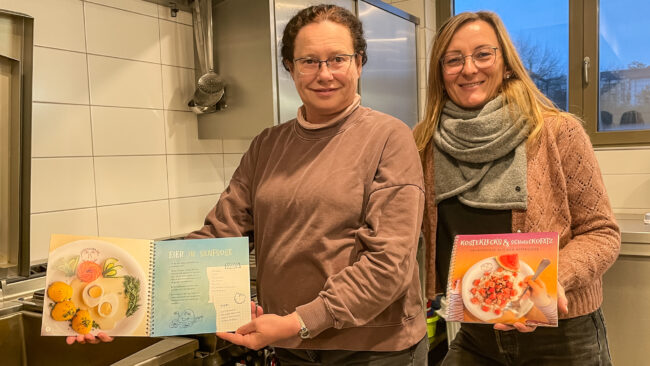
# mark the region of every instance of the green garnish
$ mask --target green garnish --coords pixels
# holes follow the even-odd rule
[[[140,306],[139,302],[140,286],[140,280],[134,277],[126,275],[123,282],[125,293],[124,293],[128,300],[128,304],[126,314],[127,317],[132,315],[138,310]]]
[[[59,270],[63,272],[66,276],[70,277],[75,275],[77,267],[79,260],[79,255],[65,258],[61,257],[54,263],[54,267]]]
[[[118,260],[115,258],[107,258],[104,262],[103,267],[102,276],[106,278],[111,277],[116,277],[117,273],[117,269],[122,267],[123,266],[117,264]]]

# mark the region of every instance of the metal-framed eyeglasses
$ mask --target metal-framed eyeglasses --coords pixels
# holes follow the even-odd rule
[[[492,47],[486,46],[478,49],[470,55],[464,55],[460,52],[451,52],[443,56],[443,57],[440,61],[444,72],[449,75],[453,75],[461,73],[465,65],[467,56],[471,58],[475,66],[480,69],[487,68],[493,65],[496,59],[497,47]]]
[[[293,61],[298,72],[303,75],[312,75],[318,72],[322,63],[325,63],[332,74],[342,74],[347,72],[351,64],[352,59],[356,56],[356,53],[352,54],[340,54],[332,56],[325,60],[320,60],[310,57],[306,57],[294,59]]]

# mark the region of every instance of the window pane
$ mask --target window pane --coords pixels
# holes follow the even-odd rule
[[[456,14],[466,11],[488,10],[497,13],[503,21],[515,45],[522,60],[530,75],[540,90],[556,104],[560,109],[567,110],[568,100],[568,59],[569,55],[568,46],[569,42],[568,31],[568,0],[540,0],[523,1],[501,0],[484,1],[478,0],[456,0],[454,9]]]
[[[613,130],[641,130],[650,129],[650,53],[648,37],[647,16],[650,11],[650,3],[646,1],[634,0],[601,0],[599,15],[599,117],[598,131]]]

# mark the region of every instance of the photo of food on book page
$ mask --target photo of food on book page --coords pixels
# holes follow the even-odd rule
[[[147,335],[148,283],[150,240],[84,237],[61,235],[53,235],[51,242],[46,281],[46,294],[44,303],[42,335],[73,335],[103,332],[112,335]]]
[[[47,288],[43,311],[41,334],[47,336],[67,336],[103,332],[110,336],[165,336],[232,331],[251,320],[250,305],[249,246],[247,237],[159,241],[135,239],[63,235],[54,234],[51,239],[46,280]]]
[[[475,323],[497,323],[512,324],[516,322],[532,325],[557,326],[557,287],[558,235],[554,233],[511,233],[513,234],[459,235],[455,238],[451,261],[447,297],[447,320]]]

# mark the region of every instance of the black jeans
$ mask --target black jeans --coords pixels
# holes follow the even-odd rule
[[[275,353],[280,366],[305,366],[309,365],[338,366],[350,366],[354,365],[363,366],[426,366],[429,342],[426,335],[420,342],[404,350],[392,352],[368,351],[317,350],[286,349],[282,348],[275,348]]]
[[[478,324],[462,324],[461,328],[451,345],[448,353],[444,360],[443,365],[546,365],[576,365],[585,366],[608,365],[612,364],[607,341],[605,324],[602,312],[600,308],[592,313],[571,319],[560,320],[557,328],[545,327],[539,327],[532,333],[521,333],[516,330],[508,331],[502,331],[494,330],[492,325]]]

